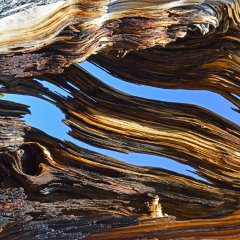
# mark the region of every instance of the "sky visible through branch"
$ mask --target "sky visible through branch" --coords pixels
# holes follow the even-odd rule
[[[82,147],[113,157],[131,164],[142,166],[158,167],[173,171],[199,179],[202,179],[194,173],[194,169],[188,166],[163,157],[134,153],[126,154],[95,147],[79,141],[68,135],[69,127],[65,125],[62,121],[65,117],[61,110],[52,104],[44,100],[29,96],[24,96],[13,94],[6,94],[3,99],[22,103],[30,106],[31,115],[26,115],[25,119],[28,124],[45,132],[50,135],[60,139],[70,141]],[[88,62],[85,62],[80,65],[107,84],[121,91],[135,96],[157,100],[164,101],[186,103],[195,104],[206,108],[238,124],[240,123],[239,113],[232,110],[233,105],[229,102],[219,95],[211,92],[205,91],[175,90],[160,89],[152,87],[137,85],[123,81],[111,76],[111,75]],[[68,93],[62,89],[50,83],[43,81],[38,81],[46,87],[55,92],[67,97]],[[48,118],[45,117],[47,112]]]

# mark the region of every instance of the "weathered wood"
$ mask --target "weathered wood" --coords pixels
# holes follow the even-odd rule
[[[187,104],[180,104],[149,100],[127,95],[111,88],[79,67],[73,66],[66,70],[63,75],[57,76],[52,75],[38,78],[54,84],[67,91],[70,97],[61,96],[43,87],[40,82],[37,82],[33,79],[13,79],[12,81],[0,80],[0,83],[5,86],[5,91],[26,94],[49,100],[60,108],[66,115],[65,123],[72,129],[69,134],[75,138],[93,145],[110,149],[122,152],[135,152],[166,156],[181,162],[186,163],[198,170],[198,173],[213,182],[228,185],[232,187],[239,187],[239,182],[238,178],[239,170],[238,162],[240,158],[239,146],[240,142],[240,130],[239,126],[211,112],[199,107]]]
[[[133,166],[76,146],[67,142],[65,143],[48,136],[42,132],[33,129],[26,133],[26,140],[31,142],[24,144],[21,148],[24,153],[23,155],[13,154],[11,160],[8,156],[12,178],[16,180],[16,184],[20,184],[31,197],[36,196],[41,198],[50,200],[52,195],[54,200],[56,194],[61,196],[62,191],[64,198],[71,196],[76,198],[91,199],[121,199],[129,203],[125,206],[126,212],[141,213],[147,213],[148,209],[145,203],[150,201],[156,194],[160,196],[165,211],[181,218],[194,218],[196,212],[191,212],[191,205],[195,206],[195,211],[199,211],[198,216],[202,214],[206,216],[219,214],[219,206],[223,214],[225,206],[225,212],[234,210],[234,203],[237,199],[235,190],[217,188],[205,183],[201,182],[161,169],[157,169],[138,167]],[[34,161],[34,165],[28,164],[28,168],[24,168],[25,163],[30,160]],[[179,209],[179,203],[188,201],[188,205],[184,206]],[[229,196],[224,200],[221,198],[225,195]],[[131,212],[126,206],[131,206]],[[187,191],[183,195],[182,191]],[[6,157],[2,155],[3,160]]]
[[[0,100],[0,104],[1,108],[0,113],[0,153],[12,151],[14,151],[19,148],[19,146],[23,144],[24,140],[24,128],[26,128],[26,126],[22,120],[19,118],[23,115],[29,112],[26,106],[25,106],[18,104]]]
[[[5,55],[1,55],[0,73],[4,75],[27,76],[38,75],[44,73],[57,73],[62,72],[64,68],[75,62],[84,60],[91,55],[101,51],[105,52],[115,49],[124,55],[126,52],[158,46],[164,46],[183,38],[189,38],[199,42],[204,38],[208,40],[216,36],[222,37],[227,32],[237,42],[239,37],[234,35],[239,29],[239,0],[223,1],[196,0],[192,1],[140,1],[111,1],[107,0],[91,1],[76,0],[72,1],[55,1],[39,1],[35,3],[27,1],[28,7],[19,8],[19,4],[12,0],[11,11],[3,5],[1,13],[1,31],[0,52]]]
[[[42,239],[240,239],[239,196],[240,126],[205,109],[194,105],[149,100],[128,95],[110,87],[83,69],[73,64],[88,59],[113,75],[134,83],[166,88],[203,89],[219,93],[239,108],[239,14],[240,0],[218,1],[211,0],[173,1],[78,0],[68,1],[60,0],[0,1],[0,76],[1,92],[23,94],[43,99],[56,105],[66,116],[64,123],[71,127],[70,135],[76,139],[99,147],[127,153],[134,152],[165,156],[193,167],[198,174],[210,182],[206,182],[159,168],[134,166],[51,136],[26,124],[22,118],[29,112],[27,106],[0,100],[0,239],[9,240],[26,239],[35,240]],[[51,83],[65,90],[69,96],[63,96],[43,86],[41,80]]]
[[[91,56],[91,62],[101,67],[112,75],[129,82],[163,88],[199,90],[207,90],[218,93],[233,103],[239,110],[240,106],[239,95],[240,95],[239,86],[239,81],[240,77],[239,70],[239,31],[229,31],[225,35],[206,39],[187,40],[180,44],[170,44],[165,49],[158,46],[143,50],[129,52],[123,58],[117,51],[113,51],[106,53],[101,53]]]
[[[168,239],[176,239],[180,240],[187,239],[195,240],[199,239],[212,240],[222,240],[227,239],[238,240],[240,235],[240,215],[239,210],[232,215],[220,218],[214,218],[206,220],[202,219],[201,220],[183,221],[180,222],[176,221],[171,222],[162,220],[149,223],[143,223],[136,226],[113,230],[108,231],[101,234],[94,234],[87,239],[111,240],[118,239],[126,240],[135,239],[159,239],[163,240]]]
[[[45,73],[61,73],[64,68],[75,62],[84,60],[92,55],[91,60],[113,74],[125,80],[146,85],[168,88],[201,89],[217,92],[227,98],[239,108],[239,43],[239,0],[223,1],[196,0],[183,2],[160,1],[111,1],[107,0],[95,1],[42,1],[19,2],[13,1],[1,2],[0,22],[1,26],[0,31],[1,35],[0,46],[0,75],[8,75],[21,77],[39,75]],[[181,78],[177,75],[181,72]]]
[[[154,202],[155,195],[159,195],[164,214],[165,213],[175,216],[177,220],[215,217],[231,213],[238,209],[239,201],[237,166],[232,168],[231,173],[236,178],[231,178],[228,174],[231,164],[220,164],[223,158],[213,152],[212,157],[203,159],[199,156],[195,165],[192,157],[186,158],[188,164],[196,167],[203,175],[208,176],[214,182],[216,187],[166,170],[143,167],[136,167],[79,147],[69,142],[63,142],[47,135],[39,130],[24,127],[24,143],[15,151],[1,154],[2,186],[22,186],[30,201],[26,201],[26,206],[30,206],[30,212],[25,213],[25,208],[19,207],[22,211],[17,216],[13,215],[17,210],[19,200],[12,198],[14,202],[6,207],[6,202],[2,205],[4,221],[3,239],[14,239],[16,234],[22,233],[22,238],[37,239],[36,235],[40,235],[42,239],[50,236],[63,237],[82,237],[95,232],[106,231],[106,225],[93,226],[91,218],[83,223],[81,219],[93,214],[93,218],[108,219],[107,226],[112,228],[127,226],[151,219],[155,214],[152,210],[151,203]],[[178,104],[177,108],[170,104],[131,97],[112,89],[100,82],[78,67],[73,67],[66,71],[64,75],[43,77],[43,79],[55,83],[72,93],[72,97],[66,98],[43,88],[41,84],[33,79],[12,80],[10,85],[3,81],[6,91],[14,91],[18,93],[26,93],[41,97],[43,93],[60,107],[67,115],[68,123],[70,118],[69,113],[81,109],[81,114],[92,112],[94,110],[103,111],[106,101],[107,111],[110,117],[113,109],[116,109],[110,105],[116,100],[119,104],[119,112],[115,114],[117,120],[122,118],[116,114],[124,114],[124,119],[126,120],[131,116],[129,108],[134,107],[134,114],[138,113],[137,109],[144,111],[155,111],[159,110],[164,113],[165,118],[174,111],[181,111],[180,105],[185,108],[177,116],[188,117],[186,110],[189,106],[191,114],[198,113],[198,115],[192,117],[188,124],[197,117],[199,121],[210,119],[218,119],[211,123],[212,128],[206,128],[207,132],[213,128],[215,122],[219,130],[224,125],[222,139],[229,134],[238,134],[237,126],[213,114],[201,109],[190,105]],[[150,115],[151,122],[145,118],[150,114],[142,114],[142,118],[135,119],[136,123],[141,120],[142,127],[146,121],[149,125],[141,139],[147,138],[147,130],[153,128],[155,119],[161,112]],[[82,125],[72,117],[72,125],[73,134]],[[159,140],[152,141],[147,144],[139,143],[142,148],[149,146],[156,146]],[[110,134],[105,144],[114,142],[114,134]],[[232,148],[231,137],[222,142]],[[178,119],[174,116],[174,124],[168,124],[168,135],[171,136],[170,126],[174,125]],[[80,225],[76,232],[73,231],[75,224],[71,223],[74,216],[74,222]],[[62,224],[69,226],[69,235],[64,234],[66,230]],[[97,138],[89,134],[89,143]],[[190,126],[180,123],[178,129]],[[211,167],[213,156],[216,161],[214,168]],[[26,235],[32,228],[37,229],[30,235]],[[207,138],[214,143],[216,136]],[[126,135],[122,134],[118,138],[119,142]],[[117,225],[111,224],[117,216]],[[177,152],[178,146],[175,151],[169,151],[169,155]],[[26,216],[26,220],[22,221],[19,216]],[[199,134],[205,132],[199,126]],[[81,139],[81,134],[75,134],[77,138]],[[198,144],[191,149],[198,150]],[[55,216],[55,220],[51,220],[50,215]],[[132,139],[127,146],[136,140]],[[6,218],[6,210],[10,220]],[[187,147],[182,145],[186,152]],[[229,156],[235,153],[230,151]],[[60,226],[63,230],[57,231]],[[96,129],[86,128],[90,131]],[[132,216],[129,221],[127,216]],[[118,129],[122,125],[118,123]],[[82,228],[86,230],[82,234]],[[52,211],[47,209],[51,206]],[[200,118],[202,114],[206,117]],[[38,228],[36,226],[46,226]],[[237,147],[234,151],[238,151]]]

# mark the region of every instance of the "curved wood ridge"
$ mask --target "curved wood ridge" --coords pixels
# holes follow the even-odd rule
[[[27,1],[17,4],[12,0],[12,5],[2,3],[0,11],[0,32],[1,36],[0,45],[1,60],[0,71],[1,75],[13,75],[19,77],[37,75],[44,73],[57,73],[62,72],[63,68],[75,62],[84,60],[91,55],[100,52],[108,52],[115,49],[123,56],[130,51],[149,48],[156,46],[167,47],[169,43],[173,43],[180,39],[190,39],[197,43],[203,39],[222,38],[226,35],[225,39],[238,42],[239,20],[239,0],[223,1],[211,1],[207,0],[181,1],[126,1],[120,0],[114,1],[104,0],[92,1],[79,0],[63,1],[65,0],[47,1],[38,1]],[[151,58],[160,58],[154,54]]]
[[[130,96],[120,92],[106,85],[79,67],[73,65],[61,75],[57,76],[51,75],[39,78],[54,84],[63,89],[70,94],[67,98],[59,95],[44,88],[40,81],[36,82],[34,79],[4,80],[0,81],[1,84],[5,86],[5,91],[31,95],[49,100],[60,108],[66,115],[66,120],[64,121],[71,129],[70,135],[79,140],[84,141],[92,145],[126,153],[131,152],[145,153],[169,157],[183,163],[186,163],[196,169],[200,175],[216,183],[226,184],[235,187],[239,187],[239,167],[240,153],[239,149],[240,139],[240,130],[239,126],[213,113],[202,108],[188,104],[181,104],[156,101]]]
[[[239,49],[239,32],[234,32],[235,37],[231,37],[232,32],[220,37],[214,37],[210,39],[201,40],[197,39],[193,41],[192,39],[186,41],[178,44],[171,44],[164,48],[157,46],[147,49],[137,51],[133,51],[127,54],[122,58],[117,51],[113,51],[106,53],[100,53],[91,57],[90,61],[108,72],[114,76],[130,82],[140,84],[164,88],[198,90],[207,90],[218,93],[233,103],[239,111],[240,105],[239,97],[240,93],[239,82],[240,78],[239,69],[240,60]]]
[[[26,124],[23,117],[30,112],[26,105],[0,100],[0,240],[91,239],[105,240],[110,239],[240,239],[240,233],[240,176],[240,126],[204,108],[189,104],[165,102],[131,96],[105,84],[75,63],[88,59],[112,75],[130,82],[164,88],[209,90],[220,94],[234,104],[239,112],[239,54],[240,0],[182,0],[176,1],[160,0],[36,0],[0,1],[0,92],[26,95],[42,99],[54,105],[65,114],[64,123],[70,128],[69,135],[74,139],[102,148],[125,153],[140,153],[167,157],[192,167],[202,180],[160,168],[135,166],[79,146],[69,141],[58,139]],[[62,95],[47,87],[49,83],[67,93]]]
[[[122,239],[126,240],[135,239],[176,239],[180,240],[187,239],[195,240],[200,239],[211,240],[238,239],[240,235],[239,222],[239,210],[232,215],[227,217],[219,218],[215,218],[207,220],[197,220],[176,222],[172,222],[168,220],[150,223],[142,223],[141,225],[114,230],[108,232],[103,234],[94,234],[87,239],[100,239],[105,240]],[[144,229],[144,232],[141,230]],[[160,238],[157,236],[161,236]]]
[[[0,155],[3,163],[1,170],[2,185],[22,186],[30,200],[25,200],[26,196],[21,189],[1,189],[1,209],[2,227],[5,227],[0,239],[37,239],[36,236],[41,235],[43,240],[45,236],[66,237],[73,239],[77,236],[81,239],[90,233],[105,231],[109,228],[121,227],[139,224],[153,224],[157,222],[162,226],[166,226],[175,221],[175,217],[166,215],[162,220],[155,217],[160,216],[155,212],[158,208],[154,207],[156,194],[160,197],[164,213],[174,214],[181,223],[181,219],[218,216],[235,211],[238,207],[238,191],[215,187],[172,172],[151,168],[136,167],[78,147],[68,142],[62,142],[47,135],[37,129],[27,129],[25,133],[25,143],[15,152]],[[6,169],[11,172],[7,174]]]
[[[99,146],[120,151],[133,151],[168,156],[197,168],[199,174],[210,180],[214,185],[161,169],[133,166],[79,147],[69,142],[63,142],[33,128],[23,128],[24,142],[14,151],[1,154],[2,163],[0,169],[3,186],[23,187],[30,201],[18,200],[14,197],[10,200],[4,200],[2,206],[4,221],[2,239],[15,239],[21,233],[22,238],[36,239],[34,235],[51,236],[68,236],[71,240],[76,236],[81,237],[115,239],[116,235],[109,234],[107,229],[119,227],[123,237],[127,239],[125,232],[130,239],[144,238],[155,235],[162,236],[162,229],[166,229],[166,236],[158,239],[172,239],[176,231],[171,229],[177,220],[176,226],[182,235],[187,237],[188,229],[197,228],[193,232],[202,231],[199,220],[193,221],[189,219],[210,218],[223,218],[227,214],[238,214],[239,197],[238,156],[239,127],[225,119],[204,109],[192,105],[160,102],[129,96],[106,85],[79,67],[73,66],[58,76],[42,76],[40,79],[65,89],[69,96],[65,97],[46,89],[38,79],[2,79],[0,83],[4,86],[5,92],[26,94],[45,99],[55,104],[66,114],[65,123],[71,127],[71,135],[77,139]],[[238,228],[230,221],[226,231],[238,232]],[[209,234],[217,234],[218,224],[208,230]],[[131,236],[132,229],[121,228],[129,225],[136,225]],[[44,227],[29,233],[29,229],[36,229],[37,225]],[[137,226],[147,228],[144,235]],[[9,195],[9,189],[3,189],[3,194]],[[224,221],[213,219],[221,225]],[[236,219],[235,215],[230,215],[229,219]],[[189,225],[185,225],[184,218],[188,220]],[[155,195],[160,197],[160,206],[158,201]],[[91,236],[96,231],[101,233]],[[51,221],[50,215],[56,219]],[[160,230],[154,229],[155,224]],[[52,210],[48,213],[50,205]]]

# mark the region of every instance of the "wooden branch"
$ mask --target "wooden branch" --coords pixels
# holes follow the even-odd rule
[[[17,3],[13,1],[6,7],[6,3],[2,2],[0,13],[1,36],[0,47],[1,58],[0,59],[0,75],[10,75],[19,77],[39,75],[43,73],[60,73],[64,68],[75,62],[82,61],[91,55],[100,52],[106,52],[114,49],[118,50],[120,55],[130,51],[149,48],[156,46],[166,46],[180,39],[193,39],[196,43],[204,39],[208,40],[217,36],[223,37],[226,32],[239,31],[239,0],[221,1],[198,0],[181,2],[167,0],[160,3],[156,1],[111,1],[107,0],[91,1],[76,0],[72,1],[42,1],[30,1]],[[231,35],[229,36],[237,42],[239,36]]]
[[[239,38],[239,31],[228,31],[225,35],[206,39],[186,40],[178,44],[170,44],[165,49],[158,46],[140,51],[131,51],[124,56],[120,55],[118,51],[113,51],[105,53],[101,53],[91,56],[91,62],[102,68],[114,76],[129,82],[163,88],[199,90],[207,90],[218,93],[233,103],[239,110],[240,106],[239,95],[240,97],[239,84],[240,75],[239,66]]]
[[[103,233],[90,235],[91,236],[86,239],[112,240],[116,239],[120,240],[122,239],[126,240],[135,239],[159,239],[163,240],[168,239],[189,239],[193,240],[202,239],[206,240],[231,239],[235,240],[239,239],[240,229],[239,230],[240,219],[240,215],[239,210],[232,215],[220,218],[216,218],[205,220],[198,220],[175,222],[161,220],[149,223],[142,223],[136,226],[113,230],[108,231]]]
[[[71,97],[66,98],[46,89],[38,82],[28,79],[14,80],[9,83],[6,81],[0,81],[5,87],[5,91],[9,91],[21,93],[27,93],[39,97],[52,100],[66,115],[65,123],[73,130],[69,134],[79,140],[98,146],[122,152],[133,152],[146,153],[165,156],[190,165],[198,170],[198,173],[216,184],[222,184],[237,188],[239,185],[238,175],[239,167],[237,162],[239,158],[240,128],[235,124],[217,115],[202,108],[187,104],[180,104],[155,101],[130,96],[117,91],[104,84],[79,67],[71,67],[63,74],[59,76],[50,76],[41,78],[64,89],[69,93],[71,93]]]
[[[171,156],[181,156],[176,158],[197,168],[201,174],[215,182],[215,186],[183,176],[179,174],[160,169],[133,166],[79,147],[69,142],[63,142],[33,128],[24,128],[24,142],[16,151],[1,154],[2,164],[0,169],[3,186],[22,186],[31,201],[26,202],[26,206],[32,206],[30,212],[20,212],[18,216],[25,216],[30,221],[22,222],[19,217],[12,216],[19,201],[17,196],[9,208],[3,203],[3,218],[7,212],[10,217],[4,220],[3,239],[14,239],[16,231],[23,232],[22,238],[30,237],[25,230],[41,225],[49,226],[48,229],[55,232],[62,224],[73,227],[72,218],[80,225],[76,234],[82,237],[96,232],[106,231],[106,226],[100,227],[92,226],[92,218],[83,223],[81,219],[93,214],[94,218],[107,219],[107,225],[112,228],[127,226],[151,220],[166,213],[171,215],[164,220],[159,220],[168,226],[174,215],[180,223],[185,219],[193,219],[215,217],[236,212],[239,204],[238,175],[238,168],[230,162],[222,164],[224,157],[215,153],[221,146],[226,148],[225,157],[228,152],[230,159],[239,149],[233,145],[234,138],[238,141],[238,127],[232,123],[218,116],[203,109],[188,104],[173,104],[131,97],[115,90],[102,83],[78,67],[72,67],[59,77],[49,76],[42,78],[67,90],[72,96],[64,97],[45,89],[40,83],[33,79],[15,79],[9,83],[2,81],[6,91],[10,90],[19,93],[30,93],[34,96],[41,97],[43,93],[65,112],[67,116],[66,122],[72,127],[72,135],[79,139],[83,139],[79,133],[81,129],[86,129],[90,132],[85,139],[93,144],[98,140],[97,136],[107,136],[108,141],[102,141],[102,146],[135,151],[139,149],[144,152],[159,154],[167,154]],[[191,136],[196,136],[210,142],[205,145],[216,146],[211,154],[209,149],[209,157],[202,159],[198,142],[191,145],[192,149],[188,154],[188,145],[180,144],[175,139],[187,131],[196,132]],[[138,127],[128,124],[123,127],[129,129],[127,134],[120,131],[121,127],[120,120],[131,121],[131,111],[135,114],[135,123]],[[100,121],[94,116],[101,116],[103,112],[108,112],[108,116],[115,120],[107,123]],[[182,131],[172,137],[174,152],[163,146],[175,131]],[[81,126],[93,120],[98,123],[98,127]],[[163,140],[157,136],[164,136],[165,128],[169,137]],[[44,234],[41,228],[30,234]],[[87,227],[83,235],[80,234],[85,223]],[[162,209],[156,200],[155,196],[159,196]],[[56,216],[56,220],[51,220],[48,213]],[[183,158],[192,152],[197,153],[194,159],[194,155]],[[57,236],[64,235],[64,231],[56,232]],[[206,126],[208,120],[211,128],[201,128]],[[192,123],[199,123],[198,127],[193,128]],[[97,130],[101,132],[97,135],[91,133]],[[71,229],[68,236],[75,236]],[[139,138],[139,129],[144,128]],[[117,103],[119,111],[115,112],[115,107]],[[115,144],[125,142],[128,138],[128,144]],[[109,134],[110,129],[118,131]],[[47,230],[45,235],[53,236]],[[51,203],[52,211],[47,210]],[[161,130],[161,123],[166,127]],[[186,227],[183,221],[183,232]],[[116,121],[118,125],[110,125]],[[71,114],[78,111],[78,115]],[[190,139],[185,144],[190,144]],[[124,147],[116,148],[115,145]],[[155,233],[150,230],[150,235]],[[173,120],[171,115],[175,113]],[[100,114],[94,115],[95,111]],[[103,232],[101,236],[106,237]],[[182,156],[180,150],[182,146]],[[212,168],[214,159],[215,164]]]
[[[240,126],[205,109],[194,105],[157,101],[131,96],[112,88],[81,68],[71,64],[88,59],[114,75],[135,83],[167,88],[202,89],[219,93],[239,108],[239,13],[240,5],[239,0],[148,1],[100,0],[40,0],[0,1],[0,76],[1,92],[28,95],[44,99],[56,105],[66,116],[64,123],[71,127],[70,136],[95,146],[125,153],[134,152],[165,156],[194,167],[199,175],[205,178],[206,182],[159,168],[134,166],[80,147],[70,142],[54,138],[43,132],[27,125],[22,118],[29,111],[27,106],[7,101],[0,101],[0,239],[8,240],[27,239],[33,240],[42,239],[184,239],[240,239],[239,196]],[[67,91],[68,96],[63,96],[43,86],[42,79]]]
[[[191,212],[191,204],[196,207],[195,211],[199,211],[198,216],[203,214],[203,216],[218,215],[219,208],[226,208],[226,212],[233,210],[237,192],[227,189],[223,190],[175,173],[160,169],[136,167],[76,146],[67,142],[65,143],[51,137],[37,130],[32,129],[26,133],[26,141],[33,141],[23,144],[20,149],[25,153],[23,155],[13,154],[11,160],[9,160],[12,177],[25,188],[25,191],[32,197],[35,195],[44,199],[47,195],[49,201],[52,194],[54,199],[56,194],[61,196],[62,191],[65,196],[87,199],[119,199],[129,202],[127,206],[131,206],[131,211],[126,207],[126,212],[141,213],[148,213],[146,202],[150,202],[155,195],[159,195],[165,211],[181,218],[194,218],[196,212]],[[179,209],[179,203],[188,201],[188,205]],[[228,196],[224,201],[223,199],[224,194]],[[35,164],[26,164],[31,161]],[[2,155],[3,160],[6,155]]]

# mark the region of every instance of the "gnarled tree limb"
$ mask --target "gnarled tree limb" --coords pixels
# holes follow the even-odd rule
[[[210,182],[206,182],[159,168],[134,166],[56,138],[26,124],[22,118],[29,111],[27,106],[0,100],[0,239],[8,240],[23,239],[153,239],[239,239],[240,233],[239,209],[240,129],[238,125],[212,112],[194,105],[156,101],[136,97],[117,91],[74,64],[90,57],[90,61],[118,77],[131,82],[165,88],[203,89],[217,92],[239,107],[239,0],[150,1],[100,0],[41,0],[13,1],[0,1],[0,76],[1,92],[23,94],[43,99],[57,106],[66,116],[64,123],[71,127],[70,135],[76,139],[99,147],[127,153],[136,152],[168,157],[195,168],[198,174]],[[42,80],[60,87],[69,94],[65,97],[41,85]]]

